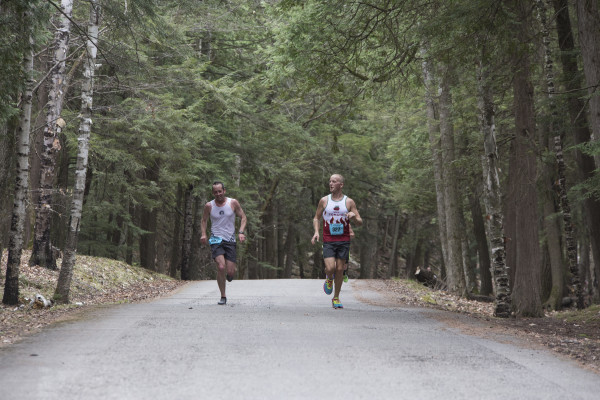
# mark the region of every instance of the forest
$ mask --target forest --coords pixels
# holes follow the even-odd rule
[[[351,278],[366,279],[414,278],[422,270],[436,275],[438,288],[466,297],[492,298],[496,316],[542,316],[545,311],[600,303],[600,182],[598,177],[600,124],[600,2],[596,0],[344,0],[0,0],[0,248],[8,252],[2,303],[18,304],[19,263],[24,250],[31,250],[30,264],[61,271],[54,300],[68,304],[70,282],[76,254],[121,260],[183,280],[214,279],[215,269],[208,249],[199,243],[203,205],[212,199],[211,182],[224,181],[228,196],[238,199],[248,217],[247,240],[238,244],[238,279],[324,278],[321,245],[311,245],[312,221],[319,198],[329,193],[328,180],[334,172],[345,176],[344,192],[355,201],[365,224],[357,228],[351,249]]]

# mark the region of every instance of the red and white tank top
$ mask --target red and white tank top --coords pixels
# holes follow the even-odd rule
[[[323,229],[323,242],[350,241],[349,226],[349,221],[346,215],[348,211],[346,204],[347,195],[345,195],[338,201],[333,201],[331,193],[327,198],[327,203],[323,212],[323,218],[324,222]]]

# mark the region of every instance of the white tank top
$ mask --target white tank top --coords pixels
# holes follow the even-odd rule
[[[232,208],[230,198],[226,198],[225,204],[221,207],[217,206],[214,199],[211,202],[211,210],[210,214],[211,222],[211,232],[212,236],[219,237],[226,241],[235,242],[235,213]]]

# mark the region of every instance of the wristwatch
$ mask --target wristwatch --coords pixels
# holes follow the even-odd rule
[[[238,234],[246,234],[242,231],[239,231]]]

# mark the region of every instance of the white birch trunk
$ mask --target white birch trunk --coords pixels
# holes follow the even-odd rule
[[[88,162],[89,143],[92,121],[93,90],[100,14],[100,7],[97,0],[90,0],[90,16],[88,30],[88,37],[86,49],[87,53],[84,65],[84,78],[82,84],[82,101],[80,115],[80,121],[78,141],[78,151],[73,194],[70,212],[69,228],[63,260],[55,293],[55,297],[58,302],[69,303],[69,295],[76,253],[78,236],[82,212]]]
[[[494,316],[508,318],[511,313],[511,290],[505,251],[502,203],[500,180],[498,170],[498,158],[495,129],[494,105],[485,61],[481,61],[478,73],[479,86],[478,101],[480,120],[480,126],[484,139],[484,150],[485,154],[483,158],[484,186],[484,203],[486,211],[486,223],[490,245],[491,265],[491,273],[493,278],[495,299]]]
[[[27,197],[29,187],[28,183],[29,163],[31,116],[34,81],[33,76],[34,65],[33,44],[33,38],[31,34],[32,25],[30,16],[32,12],[28,11],[24,15],[24,25],[29,32],[28,39],[28,47],[24,54],[23,62],[26,79],[25,89],[22,100],[22,111],[17,140],[17,170],[15,182],[15,191],[9,239],[8,255],[3,300],[3,304],[16,305],[19,301],[19,270],[24,240],[23,235],[26,212]]]
[[[574,235],[571,217],[570,206],[567,195],[566,181],[565,176],[565,167],[562,148],[562,140],[560,132],[556,128],[556,124],[558,120],[558,112],[555,100],[554,65],[550,43],[550,38],[546,13],[546,6],[543,0],[536,0],[536,4],[542,28],[545,61],[544,68],[546,78],[550,112],[551,116],[551,122],[549,127],[550,135],[554,137],[554,150],[559,173],[559,194],[560,206],[564,224],[563,226],[567,250],[567,256],[569,267],[571,274],[571,285],[570,290],[572,298],[579,309],[584,308],[583,294],[579,270],[579,266],[577,262],[577,247]],[[552,294],[556,297],[560,298],[563,278],[562,270],[556,266],[552,265]],[[557,304],[559,299],[556,299],[554,303]]]
[[[53,69],[51,76],[51,87],[49,91],[46,119],[46,124],[44,128],[44,141],[41,159],[40,195],[36,211],[36,218],[34,230],[34,240],[32,256],[29,262],[30,265],[39,265],[52,269],[57,269],[56,261],[52,253],[50,237],[53,186],[55,175],[56,156],[61,147],[59,136],[66,123],[60,117],[61,104],[65,78],[66,60],[70,35],[70,19],[72,14],[73,0],[62,0],[60,17],[54,40]]]

